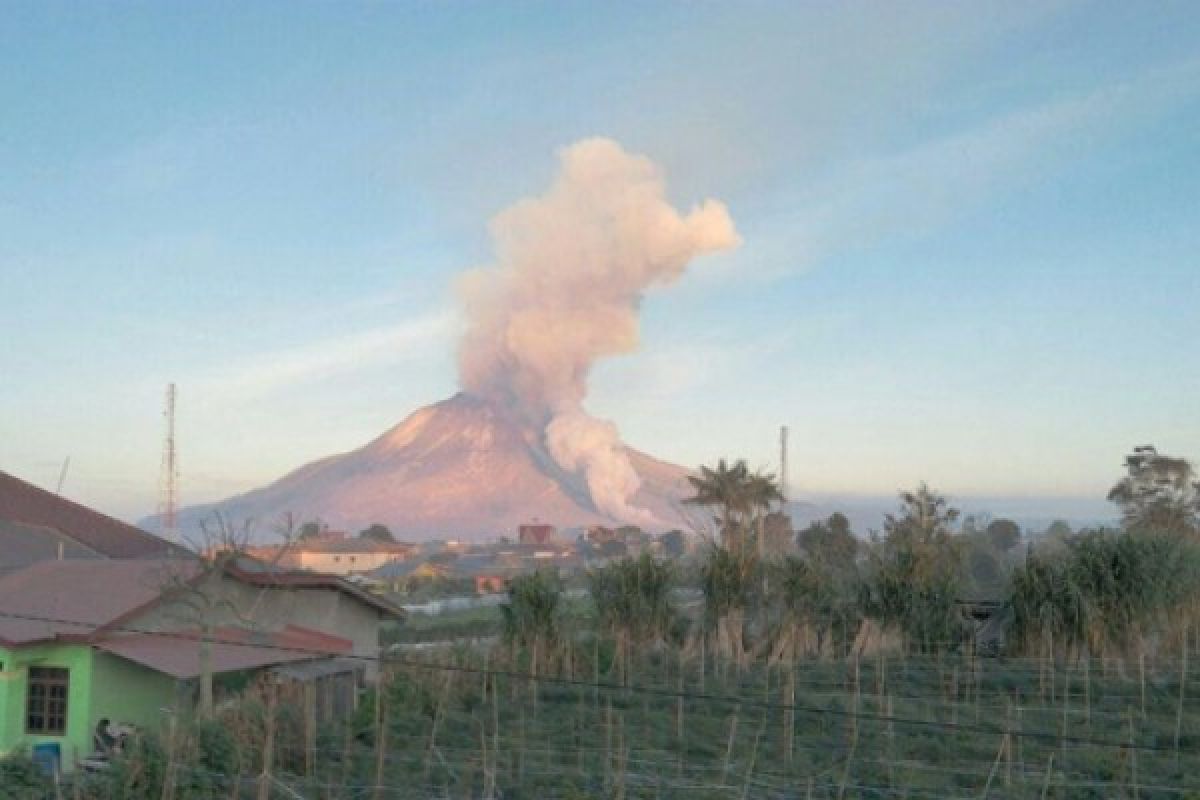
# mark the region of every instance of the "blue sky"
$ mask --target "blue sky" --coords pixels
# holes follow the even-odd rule
[[[488,218],[549,182],[559,147],[604,134],[663,165],[674,202],[686,206],[712,196],[727,203],[745,242],[737,251],[698,261],[680,284],[645,297],[642,351],[596,369],[588,409],[618,422],[629,443],[689,466],[727,455],[774,467],[778,425],[791,426],[793,490],[801,496],[881,495],[923,479],[959,497],[1098,513],[1125,451],[1141,442],[1200,459],[1200,264],[1200,11],[1194,3],[782,3],[544,4],[362,3],[19,3],[5,4],[0,27],[0,469],[52,486],[63,458],[73,458],[66,492],[113,514],[136,519],[156,506],[165,382],[177,381],[184,501],[206,501],[259,485],[312,458],[357,447],[419,406],[455,391],[456,274],[489,261]]]

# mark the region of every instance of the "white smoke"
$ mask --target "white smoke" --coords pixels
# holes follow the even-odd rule
[[[546,194],[520,201],[497,215],[490,225],[497,263],[466,274],[459,288],[468,324],[459,352],[460,381],[466,391],[504,403],[541,428],[547,450],[564,470],[583,474],[595,507],[615,518],[644,525],[657,524],[651,514],[630,504],[640,484],[613,423],[593,418],[583,410],[589,372],[597,358],[630,352],[639,345],[638,310],[645,289],[677,280],[693,257],[737,246],[739,238],[724,204],[708,199],[683,216],[666,201],[663,174],[648,158],[625,152],[615,141],[598,138],[581,141],[560,151],[560,172]]]

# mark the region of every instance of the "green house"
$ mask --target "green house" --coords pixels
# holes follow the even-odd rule
[[[68,767],[95,751],[93,735],[101,719],[116,720],[147,730],[158,730],[170,709],[176,708],[179,682],[173,677],[81,643],[49,643],[17,647],[0,647],[0,751],[28,750],[37,743],[58,743],[63,766]]]
[[[333,668],[364,673],[377,652],[380,621],[395,614],[394,608],[334,577],[251,569],[244,561],[218,569],[201,569],[197,560],[77,560],[46,561],[0,577],[0,753],[31,752],[36,745],[56,745],[62,769],[69,770],[97,750],[95,734],[102,720],[146,731],[160,731],[173,714],[190,714],[197,692],[202,638],[209,644],[213,674],[247,676],[305,664],[307,673],[329,675]],[[209,610],[201,629],[195,614],[197,596],[204,597]]]

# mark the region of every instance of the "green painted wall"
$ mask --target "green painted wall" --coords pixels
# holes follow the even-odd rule
[[[89,727],[91,707],[92,681],[92,652],[89,646],[75,644],[47,644],[0,651],[6,674],[0,685],[0,690],[5,696],[3,703],[3,716],[0,720],[0,751],[27,750],[35,743],[48,741],[61,743],[63,765],[68,769],[79,758],[87,756],[91,751],[91,731]],[[26,734],[25,719],[28,668],[30,666],[64,667],[69,670],[66,735],[52,736]]]
[[[5,669],[0,674],[0,752],[27,751],[35,743],[49,741],[60,742],[64,769],[71,769],[77,759],[87,757],[93,750],[93,733],[100,718],[137,725],[147,730],[157,731],[166,718],[161,709],[172,704],[175,696],[175,681],[171,678],[81,644],[53,644],[32,646],[9,650],[0,647],[0,661]],[[30,666],[64,667],[70,670],[66,733],[62,736],[35,735],[25,733],[25,717],[28,668]]]
[[[92,731],[100,720],[106,718],[115,723],[131,724],[149,732],[158,732],[165,724],[168,716],[163,709],[171,707],[175,699],[176,683],[172,677],[145,668],[102,651],[93,653],[93,668],[90,727]]]

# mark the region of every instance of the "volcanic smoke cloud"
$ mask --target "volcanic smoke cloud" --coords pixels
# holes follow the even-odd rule
[[[639,341],[638,309],[644,290],[676,280],[694,257],[736,246],[740,241],[725,205],[709,199],[682,215],[666,201],[662,172],[648,158],[628,153],[614,141],[598,138],[579,141],[560,152],[560,171],[550,189],[541,196],[524,199],[498,214],[490,225],[497,263],[465,275],[459,288],[468,324],[459,352],[460,381],[466,391],[505,405],[541,431],[547,451],[565,471],[583,475],[595,507],[616,519],[649,526],[662,524],[649,512],[630,505],[640,481],[628,459],[614,423],[592,417],[583,408],[589,372],[596,359],[634,351]]]

